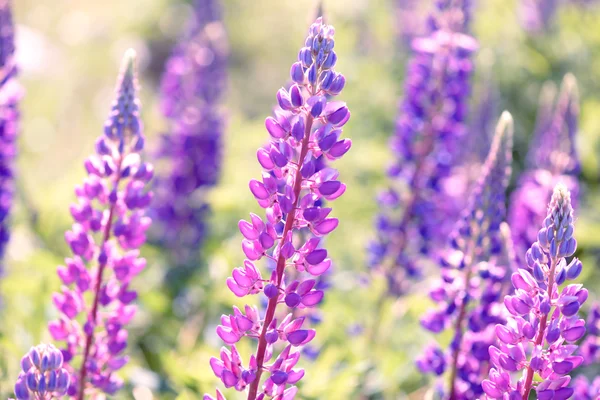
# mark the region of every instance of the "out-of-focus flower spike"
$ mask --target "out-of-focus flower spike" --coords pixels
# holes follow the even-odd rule
[[[16,79],[17,68],[14,58],[15,49],[14,36],[15,29],[12,17],[11,0],[0,0],[0,279],[3,274],[5,249],[10,237],[10,216],[15,189],[14,176],[15,159],[17,152],[17,138],[19,131],[20,114],[18,106],[24,91]]]
[[[412,40],[413,56],[409,64],[405,84],[405,98],[400,104],[395,133],[390,142],[390,146],[395,156],[392,166],[388,169],[390,188],[382,193],[378,198],[382,211],[376,218],[377,238],[369,244],[369,267],[386,275],[390,294],[401,294],[405,289],[409,278],[420,277],[423,261],[437,257],[437,250],[443,247],[449,233],[464,206],[464,196],[451,191],[452,186],[445,183],[452,177],[454,167],[462,162],[460,150],[467,134],[468,99],[471,91],[470,79],[473,69],[472,56],[478,47],[477,41],[468,34],[469,9],[470,1],[443,1],[437,1],[428,21],[427,35]]]
[[[554,186],[558,183],[564,183],[570,191],[573,203],[576,207],[580,189],[577,177],[580,167],[576,146],[576,140],[578,128],[579,103],[577,85],[573,75],[567,74],[563,80],[560,92],[556,100],[556,91],[553,84],[546,84],[542,91],[535,131],[527,157],[527,169],[520,177],[517,183],[517,189],[512,193],[508,220],[511,227],[519,264],[523,269],[527,265],[522,258],[526,250],[538,239],[535,227],[540,225],[544,218],[546,210],[540,199],[549,201]]]
[[[507,278],[514,267],[508,228],[504,221],[506,212],[505,193],[511,175],[513,121],[509,113],[504,112],[498,122],[491,148],[480,176],[471,191],[468,204],[450,236],[450,242],[442,256],[442,279],[430,290],[430,297],[439,306],[429,311],[420,321],[424,328],[436,334],[449,329],[453,332],[453,339],[446,352],[437,346],[429,348],[423,357],[418,359],[417,365],[423,373],[433,373],[439,376],[448,371],[448,380],[445,397],[452,400],[478,398],[483,392],[481,385],[486,376],[489,359],[487,349],[495,340],[493,329],[495,324],[504,322],[504,316],[499,311],[501,307],[498,301],[508,290]]]
[[[579,172],[580,166],[576,146],[576,138],[578,129],[579,107],[579,98],[576,79],[571,73],[565,75],[557,99],[551,97],[552,89],[545,87],[541,95],[539,115],[537,119],[535,132],[527,157],[527,165],[529,169],[540,168],[548,170],[554,174],[566,174],[571,175]]]
[[[193,5],[192,22],[175,47],[165,64],[161,84],[161,111],[168,124],[167,131],[162,135],[157,157],[160,167],[155,184],[155,199],[149,212],[156,223],[151,231],[151,239],[166,249],[171,266],[165,279],[166,286],[173,297],[180,294],[182,287],[200,264],[198,255],[207,235],[207,221],[210,211],[206,198],[210,189],[216,185],[220,176],[222,161],[223,134],[225,129],[225,118],[222,102],[226,90],[227,76],[227,64],[229,49],[226,31],[222,21],[221,0],[195,0]]]

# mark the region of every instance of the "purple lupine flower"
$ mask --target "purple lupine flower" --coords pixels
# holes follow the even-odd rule
[[[69,386],[70,377],[69,373],[63,366],[63,353],[51,344],[41,344],[31,348],[29,352],[22,358],[21,363],[22,372],[18,376],[14,389],[15,395],[17,400],[48,400],[66,395],[67,390]]]
[[[536,391],[538,399],[553,399],[558,400],[571,398],[575,390],[569,386],[570,372],[583,362],[583,357],[574,354],[578,346],[574,344],[585,335],[585,321],[576,315],[588,296],[588,291],[580,284],[569,284],[560,289],[565,281],[575,279],[581,271],[581,262],[574,257],[568,264],[566,259],[574,254],[577,244],[574,236],[573,212],[568,189],[559,183],[554,190],[547,214],[538,233],[538,239],[527,252],[526,259],[529,269],[520,269],[510,277],[516,293],[505,297],[504,304],[510,315],[506,324],[498,324],[495,330],[499,341],[497,346],[490,347],[489,351],[492,368],[489,373],[489,378],[483,382],[483,388],[489,399],[528,399],[532,388]],[[510,375],[522,370],[519,380],[515,383]],[[534,374],[542,379],[533,381]]]
[[[600,397],[600,377],[596,377],[593,381],[588,380],[585,376],[578,376],[573,383],[573,389],[574,391],[572,399],[575,400],[598,400]]]
[[[16,140],[19,129],[19,115],[18,104],[22,96],[23,90],[15,79],[16,67],[14,56],[14,27],[12,18],[11,1],[7,0],[0,0],[0,7],[0,277],[3,271],[5,249],[9,239],[9,216],[13,200],[14,190],[14,181],[13,177],[14,161],[16,153]]]
[[[452,168],[458,161],[455,157],[467,130],[466,121],[471,75],[473,68],[471,56],[478,46],[476,40],[467,34],[468,8],[469,0],[454,2],[440,1],[428,22],[429,36],[415,39],[412,44],[414,54],[409,64],[405,84],[405,97],[400,106],[394,135],[389,143],[396,157],[388,173],[392,186],[378,197],[383,212],[376,219],[377,238],[369,246],[369,267],[386,272],[391,293],[400,293],[404,291],[405,276],[415,277],[420,275],[419,262],[434,249],[442,247],[464,204],[462,195],[457,197],[445,191],[444,180],[450,176]]]
[[[78,201],[70,209],[74,222],[72,229],[64,235],[74,255],[65,260],[65,265],[58,268],[58,274],[64,285],[59,293],[54,294],[53,301],[61,317],[49,324],[49,330],[55,341],[64,342],[62,353],[71,378],[68,395],[81,400],[100,391],[112,396],[123,384],[115,374],[129,359],[122,353],[127,344],[128,335],[124,325],[130,322],[136,311],[135,300],[138,294],[130,286],[131,280],[145,267],[146,261],[139,257],[139,247],[143,244],[150,220],[144,213],[151,200],[151,194],[144,188],[153,175],[153,166],[141,161],[140,154],[145,144],[139,113],[140,104],[137,98],[137,81],[135,67],[135,53],[130,49],[124,58],[111,111],[104,127],[104,134],[96,143],[96,153],[86,160],[85,165],[88,175],[83,184],[75,189]],[[74,358],[81,355],[81,363],[75,364]],[[73,365],[80,365],[78,372]],[[91,305],[85,302],[91,298]]]
[[[551,86],[545,86],[542,92],[535,131],[527,158],[527,170],[520,176],[517,186],[511,197],[508,220],[512,230],[517,255],[521,267],[527,267],[523,257],[527,250],[535,241],[537,237],[536,227],[544,220],[546,210],[540,199],[549,202],[554,186],[559,182],[565,184],[571,193],[572,201],[576,206],[579,190],[579,184],[577,178],[580,169],[580,165],[575,145],[579,107],[576,80],[571,74],[566,74],[558,99],[554,105],[555,92]]]
[[[323,199],[331,201],[342,195],[347,187],[338,178],[339,172],[329,167],[316,171],[317,158],[323,156],[332,161],[341,157],[351,148],[351,140],[341,138],[342,128],[351,115],[344,102],[329,101],[327,97],[339,94],[345,85],[345,77],[333,70],[338,56],[334,51],[334,27],[324,24],[319,17],[311,26],[303,48],[298,53],[298,61],[291,66],[290,75],[294,83],[288,90],[281,88],[277,95],[278,107],[274,117],[266,118],[265,126],[271,137],[270,146],[258,149],[258,160],[264,170],[262,180],[251,180],[249,184],[252,193],[261,207],[266,209],[266,220],[253,213],[249,221],[240,220],[239,227],[244,238],[242,248],[247,258],[243,266],[235,269],[226,284],[238,297],[262,293],[268,300],[264,318],[259,317],[256,307],[247,306],[242,310],[235,308],[233,315],[223,315],[217,333],[230,348],[223,347],[219,358],[212,358],[210,364],[213,371],[226,387],[242,391],[248,389],[248,400],[261,400],[265,399],[292,400],[297,392],[296,383],[304,376],[304,369],[295,368],[300,356],[298,348],[310,342],[315,336],[315,331],[304,326],[305,317],[294,318],[291,312],[281,319],[276,317],[276,310],[313,307],[321,301],[324,292],[316,288],[316,279],[332,266],[326,250],[321,247],[323,237],[338,227],[338,220],[329,216],[332,208],[321,207],[319,201]],[[258,339],[257,349],[244,364],[235,344],[245,336]],[[255,263],[264,258],[275,261],[275,268],[266,280]],[[305,272],[313,278],[287,282],[286,275],[293,271]],[[213,399],[206,394],[205,399]]]
[[[586,336],[580,345],[579,354],[584,357],[584,365],[589,365],[597,363],[600,359],[600,303],[594,303],[590,308],[586,323],[586,330],[587,328]]]
[[[441,375],[449,369],[449,384],[447,388],[447,398],[451,400],[476,398],[482,393],[481,382],[486,377],[488,357],[487,349],[493,341],[493,326],[503,321],[500,300],[507,289],[507,278],[512,256],[503,255],[504,241],[510,240],[508,229],[503,222],[505,218],[505,192],[511,175],[513,125],[511,115],[506,111],[500,119],[492,145],[479,179],[473,188],[469,198],[469,204],[456,224],[442,258],[442,280],[430,291],[430,298],[439,305],[426,314],[420,322],[424,328],[437,334],[449,328],[454,336],[449,348],[445,353],[438,347],[429,348],[424,357],[416,362],[422,372]]]
[[[155,200],[151,211],[157,225],[152,229],[153,235],[169,249],[178,266],[194,263],[193,253],[201,246],[206,235],[206,221],[208,209],[205,199],[206,191],[216,184],[220,174],[222,153],[222,137],[224,129],[224,116],[220,105],[226,86],[228,46],[221,15],[220,0],[196,0],[192,24],[166,63],[161,85],[161,110],[169,122],[168,133],[163,136],[158,157],[166,166],[166,172],[157,175],[155,186]]]

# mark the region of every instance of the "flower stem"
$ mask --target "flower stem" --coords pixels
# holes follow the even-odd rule
[[[307,118],[304,136],[296,171],[294,186],[295,203],[293,209],[288,213],[282,236],[282,240],[280,240],[279,244],[280,251],[284,241],[292,229],[295,218],[295,214],[300,195],[302,180],[302,176],[300,172],[305,157],[308,151],[308,147],[313,123],[313,116],[309,113]],[[266,337],[267,330],[274,317],[278,296],[269,299],[269,300],[260,336],[256,355],[257,365],[256,377],[250,386],[247,400],[255,400],[257,396],[262,372],[267,344]],[[286,260],[279,250],[276,270],[277,288],[281,289]]]
[[[84,400],[85,383],[87,372],[87,363],[92,345],[98,310],[98,306],[103,274],[106,264],[104,263],[99,265],[96,275],[96,281],[94,291],[94,298],[91,311],[88,319],[92,324],[92,330],[89,334],[85,333],[86,337],[85,346],[79,379],[79,390],[77,396],[78,400]],[[109,210],[108,220],[104,229],[102,243],[100,247],[101,251],[110,238],[111,229],[112,225],[115,208],[115,203],[112,203]],[[121,166],[124,156],[121,156],[117,166],[117,176],[114,184],[114,188],[118,188],[121,176]]]
[[[527,373],[523,393],[522,400],[528,400],[530,391],[532,387],[533,377],[534,372],[530,365],[527,365]],[[551,260],[551,268],[549,273],[548,286],[548,299],[551,304],[554,282],[554,278],[556,266],[558,263],[554,256]],[[548,316],[547,314],[545,317],[541,319],[537,336],[535,342],[535,346],[538,346],[542,344],[547,324]]]
[[[463,324],[466,314],[468,301],[467,300],[467,294],[472,274],[472,267],[469,267],[465,275],[465,294],[462,301],[457,319],[455,323],[454,329],[456,333],[454,346],[451,357],[451,369],[449,379],[449,400],[456,400],[455,385],[458,369],[458,358],[460,354],[460,350],[463,333]]]

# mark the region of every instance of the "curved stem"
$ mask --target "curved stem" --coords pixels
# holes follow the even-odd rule
[[[261,377],[263,370],[264,359],[267,346],[266,336],[267,330],[274,317],[278,296],[277,295],[269,300],[262,329],[260,335],[256,356],[257,366],[256,376],[255,380],[251,383],[247,399],[250,400],[255,400],[257,396]],[[292,229],[302,184],[302,176],[300,172],[305,157],[307,153],[313,121],[313,116],[309,113],[307,118],[304,136],[297,166],[294,185],[293,189],[295,197],[295,203],[293,209],[288,213],[282,236],[282,238],[286,238],[288,234]],[[277,286],[279,290],[283,279],[283,274],[286,261],[279,250],[276,271]],[[280,240],[279,247],[281,249],[284,240]]]
[[[528,400],[530,391],[532,387],[534,371],[529,364],[527,367],[527,373],[523,393],[522,400]],[[551,268],[549,273],[548,286],[548,299],[551,304],[554,281],[555,270],[558,263],[556,258],[553,257],[551,260]],[[543,341],[548,319],[548,315],[550,315],[550,312],[545,317],[541,319],[538,332],[536,338],[535,342],[535,346],[541,345]]]
[[[458,358],[460,354],[460,350],[463,333],[463,323],[466,316],[468,302],[467,299],[467,293],[472,274],[472,268],[469,267],[465,275],[465,294],[462,301],[457,319],[455,322],[454,329],[456,333],[454,346],[451,357],[451,368],[449,380],[449,400],[456,400],[455,385],[456,379],[458,372]]]
[[[87,320],[92,322],[92,330],[90,334],[85,333],[86,337],[85,345],[79,378],[79,391],[77,396],[78,400],[83,400],[87,373],[87,363],[90,353],[93,340],[97,317],[99,300],[103,274],[105,268],[107,263],[99,264],[96,276],[96,281],[94,291],[94,298],[91,310]],[[115,202],[110,207],[107,222],[103,232],[103,237],[100,248],[101,250],[110,238],[110,236],[115,208]],[[121,164],[124,157],[122,154],[117,165],[117,176],[115,180],[114,187],[117,189],[121,178]]]

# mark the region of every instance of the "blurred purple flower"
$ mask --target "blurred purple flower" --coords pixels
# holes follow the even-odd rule
[[[470,92],[470,79],[473,68],[471,56],[477,48],[477,41],[467,34],[469,0],[455,2],[439,1],[428,21],[429,35],[412,40],[414,54],[409,64],[405,82],[404,99],[399,108],[395,134],[390,143],[395,159],[388,171],[391,186],[378,197],[382,211],[376,219],[377,238],[369,246],[369,267],[386,273],[390,293],[399,294],[405,290],[406,277],[418,277],[421,272],[419,262],[434,249],[442,247],[464,204],[464,195],[456,196],[446,191],[445,180],[451,176],[452,167],[460,160],[455,158],[467,131],[466,123],[467,109]]]
[[[248,389],[248,400],[261,400],[265,399],[292,400],[299,389],[294,385],[304,376],[304,370],[295,368],[300,356],[297,348],[308,344],[315,336],[315,330],[303,327],[306,317],[293,318],[293,310],[314,307],[321,302],[324,293],[317,285],[317,278],[329,270],[331,263],[326,249],[320,247],[323,237],[338,227],[338,220],[329,216],[332,210],[321,206],[322,199],[331,201],[344,194],[346,187],[338,178],[338,171],[329,167],[317,170],[319,156],[332,161],[341,157],[351,148],[351,140],[341,138],[342,130],[350,115],[345,103],[327,99],[340,93],[345,85],[345,77],[333,70],[338,57],[334,51],[334,29],[319,18],[311,26],[305,43],[290,71],[291,78],[294,83],[288,90],[281,88],[277,94],[278,107],[274,117],[266,118],[265,126],[271,137],[270,144],[257,150],[257,158],[264,170],[261,181],[252,179],[249,184],[250,190],[262,208],[266,209],[266,220],[255,214],[250,214],[250,221],[241,220],[238,227],[244,237],[242,248],[247,258],[243,266],[235,269],[227,282],[229,289],[238,297],[262,293],[268,300],[264,318],[260,318],[256,307],[245,306],[243,311],[235,307],[233,315],[223,315],[216,333],[230,348],[223,347],[219,358],[212,357],[210,364],[214,373],[226,387],[242,391]],[[235,344],[245,336],[258,339],[257,351],[251,355],[247,364],[243,363]],[[254,263],[263,258],[274,261],[275,267],[267,280]],[[275,315],[279,304],[280,311],[284,308],[292,311],[280,320]],[[286,345],[279,353],[275,353],[276,344]],[[313,277],[298,279],[297,271]],[[286,279],[287,274],[297,277],[293,280]],[[264,372],[269,376],[261,380]],[[205,394],[205,399],[213,398]]]
[[[57,271],[63,285],[60,292],[53,294],[53,302],[60,314],[60,318],[49,323],[49,330],[54,340],[65,343],[62,352],[66,368],[71,374],[68,395],[81,400],[99,391],[112,395],[122,386],[122,382],[114,373],[126,364],[129,359],[122,353],[127,345],[128,335],[125,325],[130,322],[136,311],[135,301],[138,293],[129,287],[131,280],[145,267],[146,261],[139,257],[139,247],[145,242],[145,233],[151,221],[144,213],[151,200],[151,195],[145,188],[153,173],[153,166],[141,161],[140,154],[145,144],[139,113],[140,104],[137,98],[137,81],[135,67],[135,53],[130,49],[124,58],[111,111],[104,127],[104,134],[96,143],[96,153],[86,160],[85,165],[88,175],[83,184],[75,189],[78,201],[70,209],[74,222],[72,229],[66,232],[65,237],[73,253]],[[82,355],[79,372],[72,366],[76,355]]]
[[[568,387],[571,371],[583,363],[583,356],[573,355],[577,348],[575,344],[586,333],[585,322],[576,315],[588,296],[588,291],[580,284],[569,284],[560,289],[565,281],[576,279],[581,271],[581,262],[575,258],[569,263],[565,260],[574,254],[577,244],[574,236],[573,213],[568,188],[559,183],[554,190],[546,217],[538,234],[538,239],[527,252],[526,259],[529,269],[520,269],[510,277],[516,293],[505,297],[504,304],[511,316],[506,324],[497,324],[495,331],[499,341],[497,346],[490,347],[489,351],[492,368],[489,373],[489,378],[483,382],[483,388],[489,399],[528,399],[531,389],[536,391],[538,399],[553,399],[558,400],[571,398],[574,392],[573,388]],[[513,383],[512,374],[522,370],[518,383]],[[541,378],[534,381],[534,373]]]
[[[574,391],[572,399],[575,400],[598,400],[600,397],[600,377],[596,377],[593,381],[588,380],[585,376],[578,376],[573,383],[573,389]]]
[[[19,122],[20,116],[18,105],[23,94],[23,90],[17,82],[15,77],[17,69],[14,58],[14,26],[12,18],[11,1],[7,0],[0,0],[0,278],[3,272],[5,249],[10,237],[9,226],[9,218],[14,196],[14,162],[17,151],[16,141],[19,130]]]
[[[580,346],[580,350],[579,354],[584,357],[584,365],[589,365],[598,363],[600,360],[600,304],[594,302],[589,311],[586,323],[587,333],[586,331],[586,336]]]
[[[579,108],[576,79],[569,74],[564,77],[561,90],[555,105],[555,90],[547,84],[542,91],[535,130],[527,157],[527,169],[519,178],[516,189],[511,196],[508,220],[511,227],[520,267],[527,266],[522,256],[537,238],[536,227],[542,223],[546,213],[545,203],[540,200],[550,201],[554,186],[559,182],[565,184],[571,193],[572,203],[576,207],[579,193],[579,186],[577,175],[581,169],[575,145]]]
[[[508,289],[508,277],[513,265],[510,243],[510,233],[504,220],[506,212],[505,193],[511,175],[513,125],[511,115],[505,111],[500,119],[492,145],[479,179],[470,193],[468,205],[457,222],[450,237],[450,242],[442,256],[442,278],[430,293],[430,298],[439,305],[425,314],[421,321],[422,327],[436,334],[451,328],[454,336],[447,353],[437,346],[429,347],[423,357],[417,360],[417,365],[422,372],[441,375],[449,368],[449,384],[447,388],[447,398],[451,400],[478,398],[482,393],[481,382],[487,375],[489,357],[486,350],[494,341],[493,326],[504,321],[500,301]]]
[[[221,169],[222,137],[224,129],[224,117],[220,103],[226,88],[228,47],[225,30],[221,20],[220,2],[216,0],[196,0],[192,24],[175,49],[166,64],[161,86],[161,110],[169,122],[168,134],[163,135],[158,160],[166,169],[158,173],[155,185],[155,198],[152,205],[151,214],[156,223],[152,230],[152,236],[170,250],[170,255],[175,261],[174,267],[180,268],[198,265],[194,257],[205,238],[208,207],[205,199],[206,191],[217,183]]]

